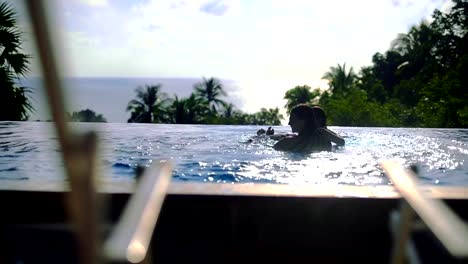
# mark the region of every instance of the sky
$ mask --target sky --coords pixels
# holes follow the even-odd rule
[[[321,78],[330,67],[345,63],[358,72],[360,68],[371,64],[372,56],[377,52],[384,53],[398,34],[408,32],[409,28],[424,19],[429,19],[434,9],[446,9],[450,2],[441,0],[325,0],[132,0],[50,0],[50,8],[53,28],[57,36],[59,53],[63,63],[61,68],[64,75],[72,77],[115,77],[200,78],[204,76],[232,80],[238,84],[239,93],[243,98],[242,110],[248,112],[258,111],[262,107],[281,107],[285,106],[284,93],[293,86],[306,84],[314,88],[328,86]],[[22,8],[17,1],[9,1],[19,8],[21,28],[25,33],[25,52],[36,55],[29,34],[31,30]],[[31,76],[40,76],[40,69],[37,65],[37,60],[33,59]]]

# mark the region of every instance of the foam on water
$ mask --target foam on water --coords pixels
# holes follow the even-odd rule
[[[133,181],[137,165],[148,166],[161,159],[174,161],[175,167],[172,178],[176,181],[184,181],[238,183],[333,184],[376,185],[389,184],[378,163],[384,159],[397,159],[406,166],[413,164],[419,165],[422,182],[428,184],[451,185],[468,185],[468,166],[465,162],[468,156],[468,129],[365,128],[330,127],[345,138],[347,145],[343,148],[336,148],[331,152],[319,152],[308,154],[286,153],[273,150],[274,141],[263,138],[256,139],[250,144],[244,143],[256,133],[257,126],[174,125],[164,124],[126,124],[112,123],[106,124],[72,123],[72,127],[77,130],[98,130],[100,138],[100,159],[102,166],[103,177],[113,181]],[[51,123],[39,122],[0,122],[0,179],[33,180],[64,180],[62,163],[56,137]],[[290,127],[275,127],[276,131],[288,132]]]

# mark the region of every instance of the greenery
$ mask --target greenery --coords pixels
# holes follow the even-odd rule
[[[16,20],[16,12],[5,2],[0,3],[0,120],[27,120],[30,112],[34,110],[27,95],[31,91],[26,87],[17,86],[16,82],[20,77],[25,75],[29,70],[29,56],[22,53],[20,47],[22,42],[21,33],[18,28]]]
[[[321,105],[328,114],[328,124],[346,126],[398,126],[421,127],[468,127],[468,0],[453,0],[454,6],[447,12],[434,11],[430,22],[424,20],[410,28],[407,33],[397,35],[386,52],[382,53],[378,52],[372,56],[372,64],[361,68],[357,73],[344,63],[333,66],[322,76],[330,85],[327,90],[313,89],[306,85],[296,86],[287,91],[284,96],[287,113],[297,104],[302,103]],[[161,83],[137,88],[135,98],[129,101],[126,109],[130,114],[129,122],[191,124],[279,125],[283,117],[279,112],[279,108],[269,109],[263,108],[258,112],[251,114],[240,111],[232,104],[225,101],[228,96],[219,78],[204,78],[193,86],[193,92],[187,97],[169,96],[163,92]],[[21,51],[21,33],[17,25],[16,14],[9,4],[3,1],[0,5],[0,120],[26,120],[33,108],[28,97],[29,89],[18,85],[18,80],[29,72],[29,56]],[[105,118],[88,109],[70,114],[70,120],[89,122],[105,122]]]
[[[323,78],[329,81],[329,88],[320,94],[319,103],[327,113],[331,124],[347,126],[398,126],[421,127],[468,127],[468,13],[468,0],[454,0],[454,6],[447,14],[435,9],[432,22],[423,21],[419,24],[414,26],[405,34],[399,34],[391,44],[391,48],[384,53],[376,53],[372,59],[372,65],[362,68],[357,75],[351,69],[347,72],[345,64],[330,68],[329,72],[325,73]],[[295,102],[288,102],[287,107]],[[288,90],[286,95],[295,89]]]
[[[69,120],[73,122],[107,122],[107,121],[103,116],[102,114],[97,114],[93,111],[89,109],[85,109],[78,112],[74,112],[71,114],[67,113],[68,119]]]
[[[446,13],[435,9],[432,22],[423,21],[413,27],[405,34],[399,34],[385,53],[375,53],[372,58],[372,65],[362,67],[356,74],[351,66],[348,70],[345,63],[331,67],[322,77],[330,83],[327,90],[313,89],[306,85],[294,87],[285,93],[287,114],[297,104],[304,103],[322,106],[328,114],[328,124],[346,126],[386,126],[395,127],[399,126],[420,127],[468,127],[468,0],[454,0],[454,7]],[[237,110],[234,105],[226,103],[221,97],[227,95],[221,82],[214,78],[204,79],[200,82],[194,85],[194,92],[187,98],[168,98],[163,93],[158,93],[160,85],[153,96],[148,89],[146,93],[137,90],[137,98],[152,98],[148,103],[144,100],[137,104],[133,99],[129,104],[128,110],[132,110],[132,116],[128,122],[162,122],[196,124],[244,124],[279,125],[282,118],[278,109],[265,109],[253,114],[247,114]]]
[[[346,94],[353,84],[356,79],[356,76],[354,72],[352,66],[348,73],[346,70],[346,66],[344,63],[343,66],[338,64],[337,67],[330,67],[330,70],[324,74],[325,75],[321,78],[329,81],[330,91],[335,94]]]
[[[128,104],[127,111],[131,111],[131,116],[127,122],[150,123],[164,122],[169,121],[167,117],[168,113],[166,112],[168,99],[166,94],[161,92],[161,85],[159,84],[157,85],[147,85],[144,87],[139,87],[135,90],[136,94],[136,99],[131,100]]]
[[[203,78],[203,81],[194,85],[195,92],[195,96],[202,102],[202,104],[206,105],[211,108],[211,110],[214,114],[217,110],[217,107],[226,105],[227,104],[218,97],[222,96],[226,96],[227,94],[223,89],[221,82],[217,79],[213,77],[209,79]]]
[[[128,104],[127,111],[131,111],[131,116],[128,122],[151,123],[197,124],[223,124],[246,125],[280,125],[281,121],[284,117],[279,113],[279,108],[270,109],[262,108],[259,112],[251,114],[244,113],[236,109],[233,104],[225,102],[221,97],[226,97],[227,95],[220,80],[213,77],[208,79],[203,78],[201,82],[194,84],[193,92],[187,98],[180,98],[175,95],[171,98],[161,91],[162,84],[152,85],[146,85],[145,88],[140,87],[136,89],[136,99],[131,100]]]
[[[319,89],[315,89],[314,91],[311,91],[311,87],[307,86],[308,85],[305,85],[301,86],[297,86],[287,91],[284,97],[287,101],[287,103],[285,106],[286,109],[288,114],[290,113],[293,107],[299,104],[313,104],[317,102],[319,95],[320,97],[320,93]]]

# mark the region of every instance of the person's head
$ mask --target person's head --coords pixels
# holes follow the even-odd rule
[[[322,127],[326,127],[326,116],[324,111],[318,106],[314,106],[312,107],[305,104],[299,104],[292,109],[290,115],[290,119],[288,124],[291,126],[293,132],[300,133],[307,130],[311,131],[317,128]]]
[[[315,116],[315,110],[311,107],[305,104],[299,104],[292,109],[290,114],[289,125],[291,126],[292,132],[302,133],[303,131],[312,130],[318,127],[317,122]]]
[[[312,107],[314,116],[316,121],[317,126],[320,127],[326,128],[326,124],[327,120],[326,115],[323,109],[318,106],[314,106]]]

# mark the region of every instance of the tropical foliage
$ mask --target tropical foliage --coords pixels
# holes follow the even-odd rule
[[[166,111],[168,102],[167,94],[161,92],[161,84],[156,85],[147,85],[144,87],[139,87],[135,90],[136,94],[136,99],[131,100],[128,104],[126,110],[131,112],[131,116],[127,122],[149,123],[153,123],[166,122],[168,119]]]
[[[202,101],[210,107],[213,112],[217,112],[217,107],[225,105],[225,102],[218,98],[221,96],[225,96],[227,95],[222,86],[221,82],[217,79],[213,77],[209,79],[203,78],[203,81],[194,85],[195,95]]]
[[[294,87],[285,93],[287,114],[296,105],[301,103],[320,104],[327,113],[329,124],[351,126],[400,126],[423,127],[468,127],[468,0],[453,0],[454,5],[448,12],[434,11],[431,22],[425,21],[411,27],[407,33],[397,35],[395,40],[391,42],[390,49],[383,53],[378,52],[372,56],[372,64],[361,68],[357,73],[344,63],[333,66],[323,75],[329,86],[327,90],[313,89],[306,85]],[[271,125],[280,124],[281,116],[278,109],[261,109],[258,113],[248,114],[237,110],[235,106],[224,101],[227,95],[220,80],[214,78],[204,79],[200,82],[194,85],[194,91],[188,98],[166,98],[158,89],[137,92],[137,99],[130,102],[128,108],[132,115],[129,122],[161,122],[203,124],[266,124]]]
[[[17,81],[20,77],[25,75],[29,70],[29,56],[21,52],[21,33],[17,25],[15,11],[5,2],[0,3],[0,120],[26,120],[30,112],[34,110],[28,98],[29,88],[18,86]]]
[[[174,100],[173,98],[172,104],[169,108],[170,118],[171,123],[182,124],[196,124],[203,123],[205,118],[211,115],[211,112],[207,102],[202,100],[193,93],[187,98],[179,99],[176,95]]]
[[[225,102],[221,97],[227,97],[227,94],[223,87],[221,81],[215,78],[203,78],[201,82],[196,83],[192,93],[187,98],[180,98],[176,95],[172,98],[161,92],[162,84],[154,85],[147,85],[145,90],[140,87],[136,89],[137,98],[132,100],[128,103],[127,110],[131,112],[131,116],[127,122],[152,123],[196,124],[224,124],[247,125],[280,125],[283,117],[279,112],[279,108],[270,109],[262,108],[259,112],[251,114],[244,113],[240,111],[231,103]]]
[[[320,93],[319,89],[314,89],[316,90],[311,91],[311,87],[307,86],[308,85],[305,85],[301,86],[297,86],[287,91],[284,97],[287,101],[285,107],[288,114],[290,113],[293,107],[299,104],[312,104],[316,103]]]
[[[326,72],[322,78],[329,81],[330,91],[336,94],[339,93],[346,93],[347,90],[350,89],[356,78],[355,74],[352,67],[351,67],[349,71],[346,70],[346,63],[342,66],[338,64],[336,68],[332,66],[328,72]]]
[[[107,121],[103,116],[102,114],[96,114],[93,110],[87,109],[76,112],[71,113],[73,114],[68,114],[68,119],[73,122],[107,122]]]
[[[273,109],[271,109],[261,108],[260,112],[256,113],[255,117],[258,124],[281,125],[280,120],[284,118],[283,117],[279,112],[279,108],[277,107]]]
[[[454,5],[449,12],[435,11],[432,16],[432,22],[423,21],[419,24],[414,26],[405,34],[399,34],[391,44],[391,48],[384,53],[376,53],[372,58],[372,65],[364,67],[355,75],[351,68],[348,72],[344,66],[331,67],[329,72],[325,73],[324,78],[329,81],[329,89],[320,95],[320,103],[327,113],[332,124],[339,125],[362,126],[401,126],[424,127],[468,127],[468,34],[468,0],[454,0]]]

